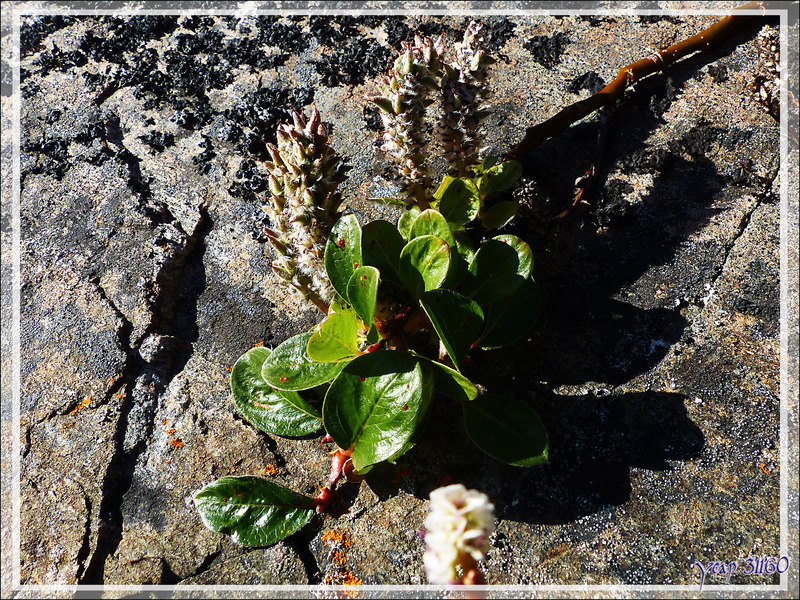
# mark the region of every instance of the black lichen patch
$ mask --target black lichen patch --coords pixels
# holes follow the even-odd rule
[[[74,67],[80,67],[84,65],[89,61],[87,57],[81,50],[76,50],[68,52],[64,52],[56,46],[51,50],[42,52],[34,62],[34,64],[40,67],[40,73],[45,74],[55,69],[65,72]]]
[[[673,156],[667,149],[661,148],[643,148],[635,151],[631,154],[621,159],[618,163],[619,168],[622,173],[638,173],[642,174],[663,171],[669,159]]]
[[[707,119],[701,117],[692,128],[679,139],[673,142],[671,150],[678,154],[687,154],[693,158],[703,157],[712,154],[724,130],[718,127],[711,125]]]
[[[731,309],[746,315],[761,317],[772,323],[777,323],[780,315],[779,286],[779,273],[774,267],[759,257],[749,263],[736,287],[736,294],[727,303]]]
[[[313,88],[305,87],[290,88],[275,87],[259,88],[248,93],[231,109],[225,109],[224,117],[238,128],[247,127],[256,132],[240,140],[236,148],[252,155],[264,155],[266,150],[265,142],[276,144],[275,128],[279,123],[291,120],[290,107],[299,109],[312,103],[314,98]],[[232,133],[228,141],[234,141]]]
[[[392,50],[371,39],[363,38],[351,39],[346,47],[337,49],[336,53],[323,53],[324,58],[315,64],[322,84],[329,87],[335,87],[341,85],[359,85],[385,71],[393,54]]]
[[[606,84],[603,78],[593,71],[589,71],[573,79],[567,86],[567,91],[576,94],[584,89],[593,94],[601,90]]]
[[[586,15],[579,15],[578,18],[579,21],[587,21],[591,27],[598,27],[607,24],[611,23],[615,23],[618,21],[613,17],[604,16]]]
[[[682,19],[676,16],[668,15],[639,15],[639,22],[649,24],[653,24],[662,21],[666,21],[672,24],[679,24],[684,23]]]
[[[668,77],[665,82],[663,95],[653,95],[649,104],[649,109],[652,114],[658,118],[661,119],[663,115],[669,108],[678,95],[679,91],[672,78]]]
[[[20,30],[20,49],[21,57],[23,58],[40,48],[44,40],[52,33],[71,25],[76,21],[76,17],[56,15],[41,15],[43,16],[33,17],[29,16],[22,19]]]
[[[568,34],[564,32],[557,32],[549,36],[535,36],[523,44],[524,48],[530,51],[533,57],[534,61],[540,64],[547,69],[551,69],[561,62],[561,58],[571,41]]]
[[[108,31],[104,37],[98,37],[92,32],[87,33],[81,45],[81,49],[94,61],[106,61],[111,63],[120,64],[126,61],[125,54],[140,51],[150,40],[159,39],[173,32],[178,26],[176,16],[166,16],[146,15],[148,16],[126,18],[118,17],[99,17],[98,24],[102,27],[107,25]]]
[[[382,121],[380,115],[380,109],[374,106],[365,106],[363,109],[363,118],[368,130],[375,131],[382,131]]]
[[[719,84],[724,82],[729,78],[728,69],[725,65],[713,64],[707,68],[707,74],[711,77],[713,82]]]
[[[342,46],[348,43],[349,39],[358,36],[360,33],[358,26],[360,21],[355,17],[346,15],[329,17],[321,16],[310,16],[308,19],[308,24],[310,35],[317,39],[318,43],[333,48]]]
[[[213,166],[212,160],[217,156],[213,149],[213,145],[210,139],[204,136],[202,141],[200,143],[200,147],[202,148],[202,152],[192,158],[192,163],[198,166],[198,170],[202,173],[207,174],[212,170]]]
[[[600,226],[607,227],[619,227],[627,225],[631,223],[635,217],[636,213],[635,206],[625,199],[625,195],[634,191],[633,186],[629,182],[619,179],[612,179],[606,185],[602,192],[598,207],[595,212],[596,221]]]
[[[173,134],[168,132],[152,131],[145,135],[139,136],[138,140],[140,140],[152,148],[154,152],[163,152],[168,147],[174,145],[175,139]]]
[[[265,172],[258,168],[255,162],[249,159],[243,161],[234,176],[237,180],[229,189],[230,196],[244,198],[253,201],[262,193],[268,189],[268,180]]]
[[[505,18],[497,21],[486,21],[485,26],[484,43],[491,52],[496,53],[500,52],[510,38],[514,37],[515,33],[516,24]]]

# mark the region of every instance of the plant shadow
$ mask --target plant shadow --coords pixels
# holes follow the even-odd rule
[[[463,431],[444,432],[430,427],[420,441],[418,451],[405,456],[395,465],[377,466],[365,481],[382,500],[395,495],[401,490],[425,500],[436,487],[456,482],[488,493],[498,508],[499,517],[516,521],[545,524],[568,523],[609,506],[618,506],[628,501],[632,492],[631,469],[666,471],[672,470],[671,462],[689,460],[699,456],[706,442],[702,431],[688,416],[684,395],[670,392],[643,392],[600,397],[594,395],[570,396],[549,395],[538,409],[548,428],[550,443],[549,462],[540,467],[520,468],[501,463],[487,456],[470,443]],[[443,416],[459,409],[451,403],[443,401],[431,417]]]

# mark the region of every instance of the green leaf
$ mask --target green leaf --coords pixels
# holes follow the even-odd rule
[[[482,306],[487,306],[493,302],[510,295],[520,287],[525,279],[517,272],[520,268],[520,261],[518,251],[508,244],[496,239],[492,239],[485,242],[478,250],[472,262],[469,266],[469,276],[464,282],[462,288],[463,294],[472,298]]]
[[[419,358],[423,359],[433,365],[435,374],[435,380],[436,390],[448,397],[461,401],[473,401],[478,395],[478,389],[471,381],[459,372],[439,362],[418,355]]]
[[[364,264],[373,266],[380,270],[382,280],[390,280],[400,284],[398,270],[399,256],[405,243],[403,237],[395,226],[384,220],[376,220],[365,225],[362,229],[362,253]]]
[[[500,202],[491,207],[482,217],[481,222],[486,229],[495,229],[503,226],[512,220],[516,215],[518,211],[518,203],[512,200]]]
[[[271,386],[280,390],[296,391],[313,388],[334,379],[347,363],[345,361],[324,363],[314,361],[308,356],[307,345],[314,332],[308,332],[292,337],[280,344],[264,362],[261,373],[264,380]]]
[[[449,247],[446,241],[433,235],[426,235],[412,239],[402,250],[399,261],[399,274],[405,286],[412,295],[418,297],[424,292],[439,287],[444,281],[447,275],[450,263],[450,254]]]
[[[473,220],[478,214],[480,207],[480,198],[478,190],[473,182],[467,179],[460,178],[454,180],[446,189],[443,194],[439,206],[440,211],[447,221],[463,225]]]
[[[433,194],[433,198],[440,201],[443,195],[452,182],[457,179],[449,175],[445,175],[442,180],[442,181],[437,189]]]
[[[466,356],[472,345],[478,338],[483,329],[484,317],[480,306],[475,302],[451,290],[445,289],[435,289],[427,292],[420,297],[420,302],[441,340],[456,369],[460,371],[459,364]]]
[[[394,108],[391,99],[383,97],[375,97],[370,100],[383,111],[389,114],[394,114]]]
[[[342,311],[329,314],[319,327],[310,337],[307,347],[307,356],[313,361],[320,363],[331,363],[349,360],[360,354],[358,347],[358,331],[359,325],[355,313],[351,311]]]
[[[480,179],[481,182],[480,189],[483,198],[494,193],[506,190],[510,188],[518,181],[522,174],[522,167],[520,163],[516,161],[506,161],[485,170]]]
[[[416,205],[410,207],[400,216],[397,228],[404,240],[408,241],[410,238],[411,229],[416,218],[421,214],[421,210]]]
[[[471,440],[485,453],[499,460],[515,466],[534,466],[548,462],[548,438],[546,430],[538,415],[530,406],[514,398],[491,394],[483,394],[472,402],[463,404],[465,428]]]
[[[354,271],[363,264],[361,245],[361,230],[355,215],[345,215],[333,227],[325,249],[324,258],[325,268],[331,284],[338,294],[348,301],[347,285]]]
[[[194,496],[194,504],[205,526],[211,530],[230,535],[235,542],[248,546],[264,546],[273,544],[289,536],[310,521],[314,514],[313,499],[296,493],[268,480],[251,476],[234,477],[226,476],[206,486]]]
[[[380,274],[377,268],[370,266],[362,266],[355,270],[348,284],[347,289],[348,297],[358,315],[367,327],[370,327],[373,322],[374,311],[375,311]]]
[[[541,313],[542,303],[541,287],[531,279],[527,279],[519,289],[510,296],[499,300],[488,306],[485,312],[486,317],[484,331],[478,345],[485,349],[493,349],[508,345],[521,339],[533,326]]]
[[[451,229],[443,215],[438,210],[432,209],[427,209],[420,214],[414,222],[410,233],[411,239],[428,235],[432,235],[440,238],[446,241],[450,247],[456,244]]]
[[[250,350],[238,359],[232,370],[231,377],[232,396],[237,407],[251,423],[265,432],[283,436],[303,436],[318,430],[321,426],[321,414],[298,394],[290,391],[277,391],[266,383],[261,375],[263,363],[272,354],[269,349],[258,347]]]
[[[510,234],[504,234],[493,237],[493,239],[503,242],[512,247],[517,253],[519,261],[517,269],[517,274],[526,279],[531,275],[533,267],[533,256],[530,246],[524,241],[518,237]]]
[[[325,428],[339,447],[346,450],[351,450],[354,467],[358,470],[391,457],[401,450],[413,433],[421,416],[424,396],[421,366],[412,355],[403,351],[391,350],[373,352],[354,359],[331,384],[325,399],[322,412]]]

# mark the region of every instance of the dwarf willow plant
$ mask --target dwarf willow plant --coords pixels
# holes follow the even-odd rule
[[[266,233],[276,253],[275,270],[287,283],[321,308],[326,317],[313,329],[290,338],[272,350],[261,347],[251,349],[232,367],[231,386],[235,406],[258,429],[280,436],[304,436],[325,430],[324,441],[333,443],[331,475],[317,498],[303,496],[261,477],[224,477],[200,490],[193,500],[206,526],[248,545],[268,545],[288,536],[329,505],[338,479],[359,480],[378,463],[396,460],[415,445],[417,430],[437,393],[460,404],[466,433],[480,449],[500,461],[527,468],[547,461],[547,434],[536,412],[523,401],[483,392],[461,371],[471,350],[500,348],[521,338],[533,326],[540,309],[540,290],[532,276],[533,260],[530,247],[516,235],[496,234],[476,245],[467,233],[469,224],[479,221],[486,230],[501,227],[516,215],[517,204],[492,198],[513,187],[522,173],[518,162],[476,158],[481,138],[478,126],[486,114],[484,80],[488,63],[478,25],[471,23],[452,63],[445,63],[443,42],[417,36],[414,45],[407,44],[387,76],[380,81],[374,103],[383,111],[385,148],[403,182],[399,198],[390,199],[406,207],[396,225],[380,219],[362,226],[354,215],[339,216],[337,160],[315,109],[310,118],[294,113],[294,124],[280,127],[277,147],[270,147],[270,197],[265,208],[274,226]],[[423,117],[438,91],[442,114],[436,130],[439,148],[452,168],[435,190],[426,168]]]

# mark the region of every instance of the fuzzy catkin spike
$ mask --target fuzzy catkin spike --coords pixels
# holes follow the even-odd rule
[[[489,92],[486,85],[487,67],[496,61],[487,55],[483,43],[482,26],[472,20],[466,30],[462,42],[456,50],[456,58],[453,63],[444,65],[444,73],[441,84],[443,116],[437,125],[437,135],[440,141],[443,155],[450,165],[452,173],[458,176],[464,176],[472,166],[479,162],[478,152],[483,139],[479,126],[489,113],[484,101],[488,98]]]
[[[443,49],[442,36],[435,41],[425,36],[416,35],[414,45],[403,42],[403,52],[398,56],[388,74],[378,80],[378,95],[371,100],[380,108],[384,129],[382,150],[395,159],[397,173],[402,180],[401,195],[409,205],[417,204],[425,208],[431,196],[432,180],[425,165],[426,155],[423,135],[425,110],[432,102],[429,92],[438,87],[437,79],[441,74],[440,56]]]
[[[282,124],[276,130],[278,145],[269,144],[267,149],[273,161],[267,163],[270,196],[263,208],[272,222],[272,229],[267,231],[267,238],[277,253],[273,269],[294,289],[321,308],[329,301],[333,293],[324,268],[324,249],[331,229],[340,216],[341,194],[335,190],[342,180],[338,156],[328,144],[328,136],[317,109],[313,108],[310,118],[295,110],[292,111],[293,124]]]

